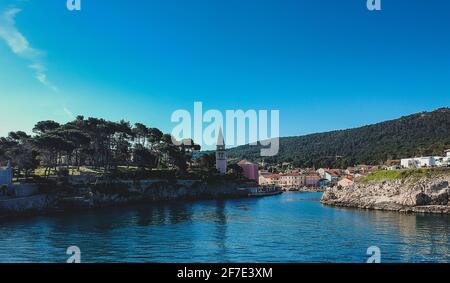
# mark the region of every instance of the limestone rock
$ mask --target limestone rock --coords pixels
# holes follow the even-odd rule
[[[389,210],[407,212],[438,213],[450,213],[450,174],[441,174],[431,177],[423,177],[419,179],[404,179],[388,181],[361,183],[357,183],[352,186],[345,188],[328,188],[324,193],[321,199],[322,204],[348,207],[352,207],[370,209]]]

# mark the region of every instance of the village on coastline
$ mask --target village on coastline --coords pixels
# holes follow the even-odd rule
[[[267,164],[263,162],[259,163],[254,163],[247,160],[239,161],[237,164],[242,167],[244,176],[258,182],[260,186],[277,186],[281,188],[285,191],[322,191],[327,188],[336,186],[343,187],[348,187],[353,185],[357,181],[367,177],[370,173],[382,170],[397,170],[406,169],[425,168],[446,167],[450,166],[450,149],[445,151],[444,156],[434,156],[407,158],[399,160],[387,160],[384,165],[368,165],[362,164],[344,169],[322,168],[294,168],[291,163],[284,163],[277,165]]]
[[[35,180],[20,176],[20,168],[15,168],[11,161],[7,161],[6,167],[0,167],[0,210],[26,210],[45,209],[49,207],[67,207],[66,202],[78,207],[96,207],[101,203],[111,205],[132,202],[136,200],[163,200],[183,198],[222,197],[259,197],[275,195],[284,191],[321,192],[334,188],[348,188],[375,172],[419,168],[450,167],[450,149],[445,151],[443,156],[434,156],[407,158],[399,160],[387,160],[384,165],[369,165],[361,164],[346,168],[295,168],[291,163],[271,164],[263,162],[257,163],[247,160],[228,159],[223,134],[219,133],[215,153],[201,153],[200,148],[193,143],[188,148],[184,145],[176,146],[170,142],[170,136],[162,134],[159,130],[147,128],[141,124],[136,124],[136,128],[132,129],[124,122],[120,122],[120,132],[125,130],[133,144],[125,141],[125,145],[133,149],[123,162],[129,159],[127,166],[110,167],[115,176],[106,171],[95,171],[96,166],[88,166],[92,156],[85,157],[86,164],[80,164],[79,152],[75,146],[73,152],[66,150],[56,154],[50,151],[57,148],[45,148],[40,155],[56,156],[52,174],[47,160],[35,158],[34,153],[30,155],[34,163],[34,175],[45,167],[44,177],[34,176]],[[6,145],[21,146],[28,143],[32,145],[40,144],[22,132],[11,133],[9,138],[3,140]],[[54,138],[50,134],[64,136],[59,132],[61,126],[45,121],[37,125],[43,128],[37,138]],[[88,139],[95,139],[95,129],[90,137],[78,132],[75,139],[86,138],[86,146],[93,145]],[[86,123],[105,123],[101,120],[85,120],[81,117],[73,123],[81,124]],[[153,168],[163,163],[165,157],[168,169]],[[25,154],[21,153],[14,157],[20,162]],[[45,133],[49,123],[53,127],[51,131]],[[118,193],[115,189],[119,183],[122,189]],[[113,147],[110,154],[114,155],[117,149]],[[123,137],[118,136],[118,142],[124,142]],[[193,158],[194,152],[199,153],[198,158]],[[139,196],[128,196],[139,191]],[[43,183],[47,193],[42,192]],[[10,156],[14,156],[15,151],[11,150]],[[15,172],[19,172],[14,183]],[[106,189],[99,189],[99,186],[106,186]],[[201,190],[197,184],[203,184]],[[68,135],[64,128],[63,134]],[[163,176],[169,173],[171,177]],[[126,172],[119,173],[119,169]]]
[[[336,186],[343,187],[348,187],[353,185],[357,181],[367,177],[370,173],[382,170],[394,170],[420,168],[450,167],[450,149],[445,151],[444,156],[433,156],[406,158],[399,160],[390,160],[386,161],[385,165],[370,165],[360,164],[345,169],[329,168],[294,168],[291,163],[285,163],[273,165],[264,162],[256,163],[246,160],[241,160],[232,164],[236,166],[229,166],[229,160],[227,159],[225,141],[220,132],[215,153],[215,168],[217,172],[223,175],[228,173],[237,174],[249,180],[256,182],[259,187],[277,187],[284,191],[323,191],[327,188]],[[34,195],[37,191],[35,187],[25,184],[13,183],[14,169],[9,161],[6,167],[0,167],[0,197],[8,195],[8,188],[13,190],[12,195],[19,197]]]

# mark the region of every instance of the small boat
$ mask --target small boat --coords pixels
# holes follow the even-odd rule
[[[258,187],[248,188],[248,196],[251,197],[261,197],[277,195],[282,194],[283,192],[281,189],[275,186],[271,186],[273,187]]]

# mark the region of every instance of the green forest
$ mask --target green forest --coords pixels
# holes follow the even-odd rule
[[[343,168],[357,164],[380,165],[390,160],[416,156],[428,156],[433,155],[442,156],[445,150],[450,148],[450,108],[443,108],[430,112],[424,112],[402,117],[398,119],[352,129],[313,134],[296,137],[285,137],[280,139],[280,151],[277,156],[266,158],[260,158],[260,146],[251,146],[247,145],[234,148],[228,150],[228,156],[234,158],[268,162],[272,163],[291,162],[298,167],[324,167]]]
[[[191,161],[193,151],[200,151],[200,146],[195,144],[192,140],[184,140],[180,143],[173,140],[171,135],[165,134],[156,128],[152,128],[140,123],[133,125],[126,121],[113,122],[97,118],[85,118],[79,115],[75,120],[65,124],[60,124],[54,121],[40,121],[34,127],[32,136],[22,131],[10,132],[8,136],[0,138],[0,165],[5,165],[9,160],[16,171],[16,177],[22,176],[26,178],[34,175],[37,168],[42,169],[44,177],[60,172],[67,174],[69,169],[78,168],[82,166],[99,169],[104,173],[117,172],[120,165],[128,168],[132,166],[139,170],[144,171],[156,168],[171,169],[181,172],[185,171]]]

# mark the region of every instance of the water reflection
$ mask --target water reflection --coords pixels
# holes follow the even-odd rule
[[[443,215],[420,215],[338,208],[323,206],[319,203],[320,194],[314,193],[297,194],[292,193],[263,199],[245,199],[222,201],[176,202],[162,204],[142,205],[130,208],[81,212],[4,222],[0,226],[0,262],[64,262],[66,258],[65,251],[68,246],[76,245],[81,248],[84,262],[287,262],[365,262],[367,247],[374,245],[381,247],[383,262],[449,262],[450,238],[450,217]]]

